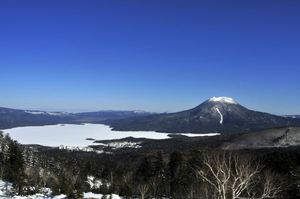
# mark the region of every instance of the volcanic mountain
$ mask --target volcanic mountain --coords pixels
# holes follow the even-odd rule
[[[141,117],[125,118],[127,119],[115,120],[107,123],[112,126],[114,130],[121,130],[126,131],[130,130],[135,131],[154,131],[172,133],[240,133],[249,132],[272,128],[291,126],[300,126],[300,120],[298,119],[279,116],[247,109],[238,103],[234,99],[227,97],[213,97],[196,107],[189,110],[173,113],[158,114]]]

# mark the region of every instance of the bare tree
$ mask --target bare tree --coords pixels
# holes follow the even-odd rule
[[[236,154],[229,152],[217,152],[213,153],[207,153],[203,155],[202,160],[203,165],[196,170],[197,176],[202,180],[210,185],[214,191],[215,196],[214,197],[218,199],[253,199],[276,198],[282,190],[282,187],[276,183],[271,173],[266,173],[264,176],[264,183],[261,183],[261,181],[257,180],[261,173],[261,168],[260,164],[246,157],[242,157]],[[258,185],[263,186],[257,189]],[[260,189],[263,191],[258,191]]]
[[[284,187],[283,186],[281,182],[276,180],[276,176],[273,173],[269,172],[265,172],[264,175],[264,180],[263,184],[264,184],[263,188],[263,192],[260,198],[277,198],[281,191],[282,192]]]
[[[150,188],[148,184],[141,184],[139,185],[138,185],[137,189],[140,194],[141,198],[141,199],[145,199],[149,193],[149,190]]]
[[[213,155],[207,154],[207,153],[203,155],[202,160],[203,164],[202,168],[197,169],[197,173],[200,178],[211,185],[215,191],[218,199],[227,199],[226,195],[228,191],[229,187],[229,181],[231,177],[231,173],[232,171],[230,167],[230,163],[226,157],[227,153],[217,153]]]
[[[229,161],[231,165],[232,163],[231,169],[234,171],[231,174],[232,181],[230,183],[231,192],[232,196],[233,199],[240,198],[243,193],[252,186],[255,181],[254,182],[254,177],[259,174],[260,170],[260,166],[259,163],[253,163],[250,158],[245,158],[241,159],[238,155],[235,155],[230,157]]]
[[[300,189],[300,167],[298,166],[299,167],[292,168],[290,169],[290,173],[293,178],[295,178],[296,184],[298,189]]]

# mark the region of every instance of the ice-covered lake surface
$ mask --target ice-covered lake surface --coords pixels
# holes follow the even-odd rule
[[[152,131],[113,131],[109,126],[101,124],[83,124],[79,125],[73,124],[60,124],[58,125],[35,126],[25,127],[20,127],[4,130],[3,129],[4,133],[8,133],[11,137],[17,141],[22,144],[37,144],[45,146],[51,146],[56,147],[61,145],[70,146],[78,146],[83,147],[94,144],[92,140],[87,140],[87,138],[91,138],[97,140],[104,140],[119,139],[127,137],[143,138],[156,139],[165,139],[170,138],[167,133],[160,133]],[[193,136],[213,136],[218,134],[213,133],[211,134],[180,134],[192,137]]]

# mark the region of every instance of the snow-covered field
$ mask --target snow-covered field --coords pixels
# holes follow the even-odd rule
[[[143,138],[156,139],[164,139],[169,138],[168,133],[159,133],[152,131],[112,131],[110,127],[106,125],[100,124],[84,124],[80,125],[72,124],[66,124],[62,125],[60,124],[58,125],[35,126],[25,127],[20,127],[4,130],[3,129],[4,133],[8,133],[12,138],[16,140],[22,144],[37,144],[45,146],[51,146],[55,147],[63,145],[66,146],[77,146],[84,147],[92,144],[93,141],[89,140],[86,140],[86,138],[91,138],[97,140],[104,140],[119,139],[127,137]],[[181,134],[188,136],[213,136],[219,134]]]

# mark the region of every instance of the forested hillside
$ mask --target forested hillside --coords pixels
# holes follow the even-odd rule
[[[230,150],[206,150],[200,147],[196,150],[191,151],[187,149],[179,151],[173,150],[169,152],[150,149],[146,150],[136,149],[130,152],[122,151],[111,154],[99,154],[92,152],[71,151],[39,146],[31,147],[20,145],[6,136],[1,136],[1,174],[2,180],[13,182],[14,192],[24,195],[38,193],[45,187],[51,188],[53,195],[65,194],[70,198],[81,198],[84,192],[107,194],[115,193],[125,198],[177,198],[184,199],[219,198],[226,199],[224,195],[237,198],[296,198],[300,196],[299,184],[300,180],[300,151],[299,147],[280,149],[259,149],[234,151]],[[28,187],[36,187],[31,189]]]

